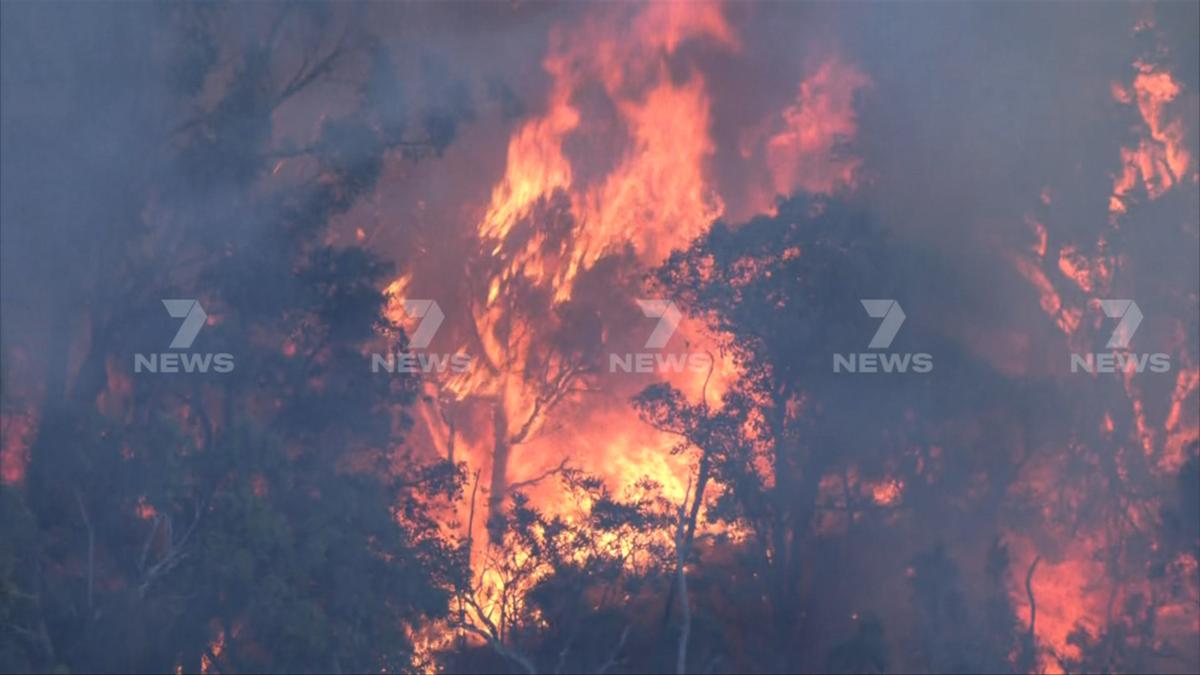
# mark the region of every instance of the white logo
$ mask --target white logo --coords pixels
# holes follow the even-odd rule
[[[672,301],[659,299],[638,299],[638,303],[646,317],[660,319],[645,343],[645,349],[663,349],[676,330],[682,318],[682,314]]]
[[[884,349],[888,348],[905,320],[906,316],[898,302],[890,299],[861,299],[861,303],[869,316],[883,319],[880,325],[868,346],[869,349]]]
[[[644,348],[655,351],[623,354],[609,353],[610,372],[622,371],[627,372],[650,373],[658,371],[671,372],[681,372],[688,370],[703,372],[711,366],[713,359],[706,353],[688,353],[670,354],[662,352],[677,329],[682,319],[682,314],[673,301],[661,299],[638,299],[637,303],[646,317],[659,319],[657,324],[645,342]]]
[[[1135,302],[1131,300],[1101,300],[1100,305],[1104,313],[1110,318],[1116,318],[1120,319],[1106,346],[1109,349],[1127,349],[1132,338],[1143,318],[1143,314]]]
[[[422,319],[410,337],[410,347],[417,349],[427,348],[446,317],[435,300],[426,299],[404,300],[405,311],[410,317]]]
[[[1144,317],[1136,302],[1126,299],[1105,299],[1098,302],[1106,317],[1120,319],[1106,345],[1109,352],[1101,353],[1071,354],[1071,372],[1077,372],[1081,370],[1091,373],[1145,372],[1162,373],[1169,371],[1171,367],[1169,355],[1164,353],[1133,353],[1128,350],[1133,337]]]
[[[228,373],[234,369],[234,360],[232,355],[227,353],[202,353],[166,352],[168,353],[134,354],[134,369],[136,373],[206,373],[211,371],[218,373]],[[207,324],[207,314],[196,299],[163,299],[162,303],[171,317],[183,320],[168,348],[174,350],[185,350],[191,347],[201,329]]]
[[[170,349],[186,349],[190,347],[207,321],[207,315],[197,300],[191,299],[163,299],[162,302],[171,317],[184,319],[170,345]]]
[[[392,373],[444,372],[448,370],[457,373],[466,372],[471,366],[471,357],[466,354],[439,354],[422,351],[415,353],[410,351],[382,354],[371,354],[371,370],[376,373],[381,370]],[[406,315],[420,320],[409,339],[409,347],[414,350],[424,350],[430,345],[446,316],[436,301],[429,299],[410,299],[403,302]]]
[[[917,373],[929,373],[933,368],[933,356],[927,353],[892,353],[869,352],[865,353],[833,354],[833,372],[838,373],[842,372],[857,373],[904,373],[910,371]],[[898,302],[893,299],[861,299],[860,303],[871,318],[883,319],[868,345],[868,349],[877,350],[885,350],[889,348],[907,317]]]

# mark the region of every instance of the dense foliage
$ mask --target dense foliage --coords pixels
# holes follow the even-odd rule
[[[946,318],[987,295],[960,267],[894,235],[890,222],[844,196],[794,194],[745,224],[720,223],[637,282],[632,250],[612,250],[580,272],[582,292],[565,303],[516,274],[491,308],[507,316],[495,341],[514,346],[526,338],[519,327],[555,312],[556,334],[523,365],[538,404],[527,420],[510,419],[497,396],[492,461],[504,467],[554,404],[587,391],[605,361],[600,289],[652,288],[710,331],[741,375],[721,397],[692,398],[666,382],[647,386],[627,402],[647,424],[679,440],[674,451],[688,459],[687,494],[680,503],[648,477],[622,490],[565,462],[536,480],[508,485],[503,470],[482,481],[462,464],[416,449],[413,415],[428,392],[419,374],[372,374],[369,353],[404,347],[408,337],[387,320],[387,285],[405,272],[347,230],[353,210],[375,195],[389,168],[438,161],[474,110],[436,58],[420,64],[422,95],[357,13],[317,4],[255,5],[237,13],[217,5],[36,6],[4,4],[4,24],[44,28],[60,39],[108,34],[102,59],[59,54],[29,31],[5,30],[4,88],[5,105],[29,90],[60,97],[61,117],[20,108],[4,113],[3,146],[29,172],[5,178],[4,233],[28,254],[20,290],[3,295],[45,314],[43,387],[13,386],[10,350],[0,364],[4,416],[35,420],[20,481],[0,482],[0,672],[892,672],[1030,672],[1044,663],[1031,582],[1040,560],[1016,570],[1006,533],[1037,522],[1040,513],[1012,490],[1029,463],[1050,450],[1067,455],[1066,481],[1097,481],[1074,491],[1120,507],[1149,499],[1122,467],[1151,472],[1146,457],[1117,465],[1134,430],[1081,450],[1074,431],[1103,423],[1076,386],[1047,375],[1002,370],[951,330]],[[1072,632],[1073,654],[1051,654],[1068,671],[1145,671],[1178,653],[1155,634],[1159,608],[1184,597],[1197,572],[1176,563],[1200,555],[1200,446],[1193,442],[1152,518],[1119,532],[1097,555],[1106,575],[1146,578],[1145,589],[1108,608],[1107,630]],[[892,349],[937,354],[932,370],[863,381],[832,369],[835,353],[862,353],[879,322],[863,313],[860,299],[887,297],[912,311]],[[176,378],[133,372],[135,354],[164,352],[178,323],[165,320],[162,299],[197,298],[209,315],[196,348],[236,356],[233,371]],[[542,238],[513,237],[506,255],[534,244],[553,251],[572,231],[567,195],[560,193],[531,207],[526,225]],[[75,157],[96,180],[67,196],[51,188],[64,157]],[[472,264],[481,295],[506,271],[500,256]],[[1121,518],[1088,501],[1079,517]],[[535,496],[548,485],[558,497],[553,509]]]

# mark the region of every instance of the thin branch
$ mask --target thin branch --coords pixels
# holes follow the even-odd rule
[[[624,648],[628,636],[632,627],[627,625],[623,630],[617,643],[607,660],[596,671],[597,675],[603,675],[618,664],[618,657]]]
[[[144,597],[151,584],[159,577],[165,574],[174,568],[188,556],[184,548],[199,523],[204,509],[198,499],[193,502],[193,518],[188,528],[177,543],[174,539],[170,517],[165,518],[166,528],[165,536],[167,541],[167,549],[163,556],[144,574],[142,582],[138,587],[139,596]]]
[[[1036,556],[1028,569],[1025,581],[1025,586],[1030,606],[1028,637],[1032,646],[1034,637],[1036,614],[1036,602],[1032,587],[1032,581],[1036,568],[1040,561],[1040,556]]]
[[[714,371],[715,365],[715,360],[712,355],[711,351],[705,351],[709,358],[709,367],[702,387],[701,398],[704,413],[706,418],[708,416],[709,408],[708,404],[707,391],[709,383]]]
[[[571,385],[575,377],[584,370],[579,366],[570,366],[561,370],[549,384],[548,393],[536,398],[533,409],[517,433],[513,434],[508,441],[510,446],[519,444],[527,440],[534,426],[544,413],[552,408],[568,393],[572,390]]]
[[[686,507],[690,490],[690,483],[683,502],[678,509],[678,521],[676,536],[676,562],[677,580],[679,591],[681,618],[681,629],[678,644],[676,667],[676,675],[683,675],[686,671],[686,657],[691,625],[691,615],[686,583],[685,564],[687,556],[687,542],[685,536],[685,521]]]
[[[488,643],[497,654],[512,661],[522,667],[523,670],[530,675],[536,675],[537,671],[532,662],[526,657],[506,646],[497,639],[490,636],[487,632],[472,624],[468,623],[464,623],[461,627],[468,631],[473,633],[482,638]]]
[[[467,533],[468,548],[471,546],[473,539],[473,522],[475,513],[476,499],[479,485],[480,471],[476,470],[474,474],[474,482],[471,495]]]
[[[277,107],[285,101],[303,89],[321,76],[331,71],[345,54],[345,47],[346,35],[344,32],[339,38],[336,45],[332,48],[330,52],[310,67],[305,64],[279,94],[273,107]]]
[[[147,560],[152,543],[162,521],[162,514],[155,514],[152,527],[143,545],[142,552],[138,566],[138,571],[144,571]]]
[[[1026,666],[1033,667],[1036,661],[1036,637],[1035,633],[1036,611],[1036,602],[1032,587],[1032,579],[1041,556],[1036,556],[1028,569],[1025,581],[1025,587],[1030,606],[1029,615],[1029,626],[1024,642],[1022,651]],[[1064,665],[1064,673],[1069,671]]]
[[[95,533],[87,509],[84,504],[81,494],[77,490],[75,494],[78,507],[84,522],[88,537],[87,556],[87,604],[90,611],[93,607],[94,573],[95,549]]]
[[[559,655],[554,672],[557,675],[561,675],[566,664],[566,659],[577,637],[580,623],[578,617],[573,623],[572,630],[559,653]]]
[[[511,493],[525,487],[529,487],[537,484],[549,477],[564,472],[567,468],[567,459],[563,459],[558,466],[554,467],[531,479],[513,483],[508,486],[508,491]]]
[[[455,461],[456,429],[456,424],[452,414],[446,411],[440,396],[434,396],[433,403],[444,424],[446,424],[448,430],[447,439],[447,460],[452,466]]]

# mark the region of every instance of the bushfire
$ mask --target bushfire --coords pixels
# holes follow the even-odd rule
[[[554,3],[2,4],[0,356],[0,671],[242,672],[1195,672],[1200,669],[1200,7],[1195,4],[766,3],[671,0]]]

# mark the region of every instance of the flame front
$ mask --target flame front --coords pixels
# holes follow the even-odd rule
[[[1184,413],[1185,406],[1195,406],[1200,368],[1191,358],[1185,340],[1181,337],[1168,346],[1178,369],[1167,392],[1169,402],[1162,417],[1149,413],[1148,390],[1162,385],[1127,368],[1117,377],[1124,400],[1097,412],[1099,439],[1093,443],[1076,437],[1061,451],[1026,466],[1017,492],[1038,506],[1037,532],[1009,531],[1019,569],[1031,569],[1028,582],[1015,576],[1011,580],[1012,603],[1031,617],[1030,594],[1036,599],[1036,639],[1047,648],[1038,655],[1038,670],[1063,673],[1065,660],[1080,658],[1082,645],[1107,631],[1133,630],[1114,617],[1114,609],[1147,597],[1159,610],[1165,634],[1185,634],[1200,630],[1200,590],[1194,586],[1170,592],[1138,573],[1141,562],[1124,550],[1127,538],[1148,529],[1162,518],[1160,501],[1149,495],[1119,497],[1101,506],[1094,495],[1121,493],[1123,482],[1135,477],[1163,484],[1173,477],[1187,459],[1186,446],[1200,435],[1200,421],[1194,411]],[[1036,240],[1031,253],[1013,256],[1018,270],[1037,290],[1043,311],[1053,320],[1072,352],[1086,352],[1099,331],[1100,300],[1129,293],[1127,269],[1131,262],[1112,246],[1128,218],[1181,185],[1200,182],[1200,175],[1186,146],[1183,114],[1171,104],[1184,94],[1179,82],[1165,66],[1144,58],[1134,60],[1132,82],[1112,82],[1110,92],[1116,102],[1136,110],[1135,143],[1118,148],[1120,171],[1113,178],[1108,221],[1101,226],[1094,244],[1061,243],[1056,257],[1048,250],[1047,227],[1031,215],[1026,220]],[[1190,570],[1197,565],[1193,555],[1183,554],[1169,567]],[[1048,187],[1040,194],[1044,211],[1052,211],[1054,189]],[[1154,32],[1154,21],[1139,20],[1135,32]],[[1090,469],[1081,476],[1074,475],[1070,462],[1083,462]],[[1185,335],[1182,316],[1176,320],[1175,335]],[[1133,448],[1123,444],[1122,437],[1133,439]],[[1189,302],[1196,303],[1196,293],[1189,290]]]
[[[707,76],[691,54],[697,49],[735,55],[743,44],[717,3],[666,2],[593,6],[579,22],[554,27],[542,68],[549,82],[540,111],[519,124],[508,138],[504,168],[477,223],[467,312],[458,314],[453,349],[476,356],[471,371],[434,376],[436,392],[419,415],[437,452],[468,463],[468,474],[482,474],[486,506],[459,515],[476,547],[499,534],[487,530],[515,485],[553,512],[568,513],[574,508],[546,478],[567,465],[600,475],[618,492],[648,477],[674,502],[684,502],[694,465],[692,452],[672,453],[679,440],[640,421],[628,398],[653,379],[615,377],[605,369],[603,346],[642,342],[613,309],[659,293],[643,279],[646,272],[706,232],[726,211],[712,167],[717,148],[713,138],[712,96]],[[837,55],[815,62],[791,103],[743,138],[742,157],[768,176],[769,190],[746,196],[762,210],[771,211],[774,198],[801,188],[820,193],[854,188],[860,163],[842,147],[856,132],[854,97],[870,80]],[[738,373],[699,321],[684,320],[670,345],[710,356],[713,369],[657,373],[693,399],[716,403]],[[616,260],[627,286],[585,301],[579,297],[580,282],[603,260]],[[392,323],[413,328],[398,302],[422,279],[405,275],[387,287]],[[567,322],[573,302],[588,303],[596,316],[589,337],[573,335],[564,347],[562,336],[582,329]],[[900,486],[883,484],[873,489],[882,504],[898,499]],[[499,598],[498,581],[483,575],[482,585]],[[475,551],[476,566],[483,570],[487,552]],[[490,432],[464,433],[467,426],[490,427]]]
[[[191,180],[146,178],[120,212],[146,221],[95,284],[214,285],[204,345],[254,345],[224,393],[222,380],[132,376],[121,340],[167,326],[98,292],[95,310],[70,310],[5,347],[0,435],[0,497],[25,500],[24,484],[91,486],[91,455],[63,482],[44,458],[57,448],[55,400],[69,402],[80,432],[123,430],[94,466],[150,475],[170,442],[198,462],[217,436],[237,450],[243,421],[270,420],[270,462],[237,475],[232,506],[145,489],[112,501],[122,529],[93,551],[93,527],[116,517],[88,511],[77,489],[34,567],[56,621],[26,627],[33,654],[84,615],[72,596],[83,588],[98,627],[138,587],[124,571],[126,549],[176,564],[171,520],[184,510],[224,528],[260,505],[293,506],[273,467],[295,462],[310,508],[323,515],[345,504],[322,495],[327,477],[406,478],[375,503],[371,525],[419,526],[430,569],[400,569],[401,552],[362,559],[429,580],[405,632],[414,669],[503,664],[528,670],[595,657],[593,645],[556,642],[591,621],[627,624],[602,673],[679,659],[676,670],[949,670],[963,663],[1017,671],[1135,670],[1200,659],[1179,642],[1200,634],[1200,560],[1172,500],[1189,505],[1183,470],[1200,462],[1195,268],[1197,171],[1195,72],[1178,64],[1178,36],[1156,24],[1152,8],[1100,10],[1077,34],[1058,8],[927,10],[665,0],[645,2],[487,5],[469,18],[455,6],[381,5],[329,13],[352,26],[367,16],[362,53],[340,43],[326,61],[310,61],[304,44],[292,55],[240,53],[243,40],[223,35],[169,156],[202,174],[246,144],[257,168],[208,189],[237,203],[212,213],[173,193]],[[259,606],[202,626],[199,670],[214,673],[248,654],[268,665],[273,639],[257,633]],[[875,348],[860,298],[893,298],[909,312],[895,347]],[[267,269],[297,278],[252,289],[228,281],[226,264],[258,282],[254,243],[275,236],[299,220]],[[1142,356],[1167,356],[1169,371],[1075,372],[1075,356]],[[64,365],[43,364],[27,349],[67,323]],[[1114,299],[1140,301],[1145,324],[1115,334]],[[338,448],[339,434],[306,422],[318,412],[367,432]],[[269,89],[294,55],[302,70],[272,104],[252,99]],[[386,378],[377,368],[386,341],[389,363],[419,356],[415,377]],[[244,107],[263,110],[264,140],[225,118]],[[561,617],[542,596],[562,592],[560,581],[587,589]],[[213,225],[225,212],[251,215],[268,237]],[[275,27],[290,38],[293,19],[324,36],[323,18],[282,12]],[[363,99],[336,100],[308,84],[362,86]],[[937,371],[917,372],[906,364],[936,351]],[[1105,59],[1058,58],[1064,43]],[[358,321],[353,341],[320,339]],[[881,367],[838,370],[842,355]],[[344,391],[347,408],[309,403]],[[311,441],[332,472],[296,448]],[[220,548],[188,563],[223,564]],[[311,534],[287,521],[282,540]],[[38,293],[17,316],[42,310]],[[1137,346],[1107,348],[1110,334]],[[1134,661],[1109,656],[1131,644]],[[282,388],[268,371],[286,365]]]

